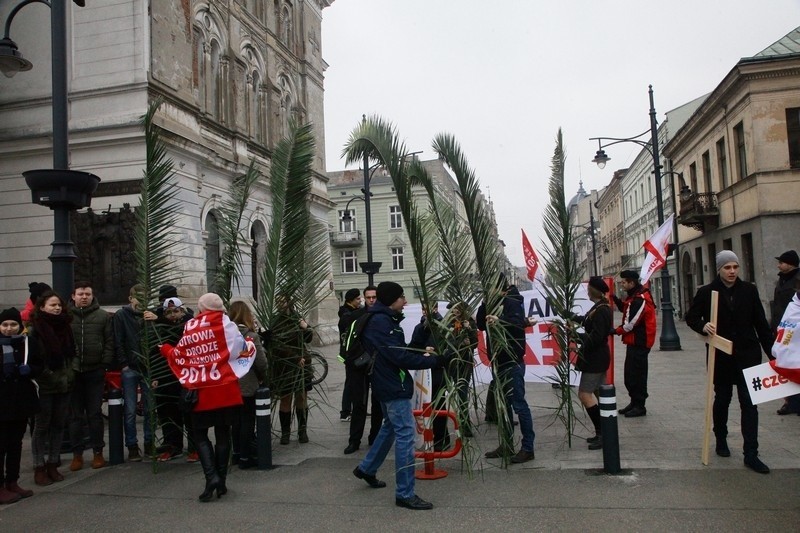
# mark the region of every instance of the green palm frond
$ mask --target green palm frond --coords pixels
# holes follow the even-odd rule
[[[245,174],[235,177],[230,188],[230,196],[219,209],[219,239],[223,249],[214,282],[214,286],[227,308],[231,300],[233,284],[237,285],[243,273],[242,268],[242,253],[241,244],[246,237],[242,234],[241,223],[254,185],[262,175],[255,167],[255,160],[253,160]]]
[[[179,242],[176,230],[179,208],[177,200],[178,188],[174,178],[172,160],[167,157],[166,148],[160,137],[160,129],[153,121],[162,101],[154,100],[141,120],[145,135],[146,155],[145,168],[143,172],[139,204],[135,209],[136,223],[134,238],[134,260],[136,264],[137,283],[142,286],[141,304],[150,309],[157,303],[158,286],[176,281],[178,275],[171,256],[178,252]],[[161,343],[159,329],[151,323],[145,322],[141,337],[139,361],[143,364],[145,379],[152,380],[162,379],[169,370],[162,365],[156,347]],[[157,422],[153,390],[148,388],[151,427],[154,436]]]
[[[260,324],[271,325],[276,314],[276,300],[278,295],[285,295],[293,302],[296,310],[304,316],[319,303],[325,294],[324,279],[328,276],[329,256],[325,231],[311,215],[308,203],[312,185],[313,171],[312,167],[315,150],[315,142],[311,123],[299,126],[291,125],[289,136],[279,142],[273,154],[270,176],[270,188],[272,199],[272,218],[265,249],[264,266],[260,276],[260,288],[256,311]],[[319,266],[323,261],[326,267]]]
[[[428,280],[435,267],[437,252],[436,240],[432,238],[434,229],[430,219],[418,205],[414,195],[414,181],[411,177],[413,169],[417,168],[413,159],[409,160],[407,147],[399,138],[397,131],[392,124],[379,117],[373,116],[363,121],[352,131],[343,151],[347,164],[362,162],[366,165],[371,161],[377,162],[383,166],[391,177],[412,250],[419,281],[419,290],[422,302],[426,305],[434,301],[434,295],[430,292]]]
[[[551,176],[549,184],[550,204],[546,207],[543,217],[544,230],[550,245],[544,247],[544,262],[549,283],[543,286],[545,294],[557,316],[568,316],[572,310],[581,280],[574,254],[573,237],[566,200],[564,184],[566,155],[564,150],[562,133],[559,128],[551,164]],[[564,321],[554,321],[551,333],[562,355],[556,367],[560,389],[559,403],[556,409],[557,416],[564,424],[567,431],[567,442],[571,447],[571,438],[574,426],[574,413],[572,391],[570,379],[573,372],[568,355],[574,340],[572,331]]]

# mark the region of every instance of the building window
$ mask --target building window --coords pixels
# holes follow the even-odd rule
[[[705,190],[704,192],[709,193],[713,192],[712,177],[710,161],[710,154],[708,150],[702,154],[701,159],[703,175]]]
[[[727,155],[725,141],[724,137],[717,141],[716,145],[717,155],[718,172],[721,180],[721,190],[727,188],[729,184],[728,183]]]
[[[356,226],[355,211],[351,210],[338,210],[339,226],[339,232],[349,232],[356,231]]]
[[[743,180],[748,176],[746,157],[746,149],[743,122],[739,122],[733,129],[734,137],[734,141],[736,149],[736,162],[737,176],[738,180]]]
[[[265,226],[261,221],[256,221],[251,228],[251,237],[252,241],[251,250],[251,265],[252,287],[252,295],[254,299],[258,299],[259,278],[264,269],[267,237]]]
[[[753,241],[751,233],[741,235],[742,255],[743,264],[741,266],[740,272],[744,273],[743,279],[747,281],[755,282],[755,270],[753,256]]]
[[[357,255],[355,251],[343,251],[340,253],[341,263],[341,273],[357,273]]]
[[[732,243],[732,239],[728,238],[730,239],[724,239],[723,242],[723,249],[733,251]]]
[[[690,188],[692,192],[697,193],[698,191],[698,185],[697,172],[696,163],[691,163],[689,167],[690,179]]]
[[[710,243],[707,248],[708,250],[708,260],[709,264],[717,265],[716,264],[716,255],[717,253],[716,248],[716,244],[714,243]],[[711,279],[715,277],[710,275]]]
[[[800,108],[788,108],[786,111],[787,133],[789,152],[790,168],[800,168]]]
[[[704,274],[704,266],[702,252],[702,247],[695,247],[695,260],[696,268],[697,284],[698,286],[703,284]]]
[[[399,205],[394,205],[389,207],[390,225],[389,224],[390,229],[403,229],[402,216]]]
[[[392,271],[399,271],[404,270],[404,256],[403,247],[391,247],[392,265]]]

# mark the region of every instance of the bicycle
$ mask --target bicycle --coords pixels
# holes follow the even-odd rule
[[[312,366],[312,374],[311,385],[314,386],[318,385],[324,381],[327,376],[329,371],[328,367],[328,363],[323,354],[315,351],[309,351],[308,356],[310,357]]]

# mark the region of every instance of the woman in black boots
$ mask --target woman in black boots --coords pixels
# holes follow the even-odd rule
[[[579,387],[579,398],[586,410],[594,426],[595,436],[587,439],[589,449],[602,449],[602,441],[600,408],[597,401],[596,393],[605,380],[606,372],[610,365],[610,352],[608,344],[608,338],[612,328],[612,313],[605,294],[610,290],[600,276],[592,276],[589,282],[588,290],[589,298],[595,304],[584,317],[576,317],[582,320],[584,332],[579,334],[581,346],[576,369],[582,372]]]
[[[308,324],[294,309],[289,299],[280,295],[277,300],[278,312],[275,317],[271,329],[271,338],[268,350],[270,358],[270,386],[273,395],[279,397],[279,417],[281,428],[280,444],[287,445],[290,440],[292,399],[294,398],[294,404],[298,427],[298,442],[303,443],[309,442],[307,434],[307,420],[308,414],[307,393],[311,388],[311,363],[306,351],[306,344],[312,341],[312,332]]]
[[[33,495],[32,491],[21,488],[18,484],[20,470],[22,443],[29,418],[39,411],[39,400],[33,381],[42,371],[42,361],[37,349],[37,343],[30,343],[28,339],[20,334],[22,330],[22,319],[19,311],[13,307],[0,312],[0,347],[2,351],[2,367],[0,367],[0,504],[8,504]]]

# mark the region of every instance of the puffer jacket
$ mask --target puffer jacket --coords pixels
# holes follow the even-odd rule
[[[238,324],[239,330],[245,338],[252,341],[255,345],[256,353],[254,361],[250,369],[247,374],[239,379],[239,384],[242,397],[253,397],[260,383],[265,382],[267,377],[267,360],[258,334],[248,328],[242,324]]]
[[[76,356],[72,361],[73,370],[77,372],[88,372],[100,369],[108,369],[112,366],[114,358],[114,342],[111,315],[99,307],[99,303],[95,297],[89,306],[85,308],[74,307],[74,303],[70,302],[70,310],[73,316],[71,325],[76,345]]]

